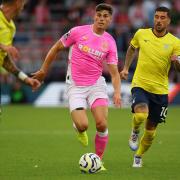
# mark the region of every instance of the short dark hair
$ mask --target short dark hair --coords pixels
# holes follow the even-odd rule
[[[113,7],[111,5],[104,3],[100,3],[102,4],[98,4],[95,9],[96,13],[98,11],[107,10],[112,16],[113,12]]]
[[[16,0],[2,0],[2,4],[11,3],[15,1]]]
[[[162,12],[167,12],[168,17],[171,18],[171,16],[170,9],[166,7],[162,6],[158,7],[155,9],[155,12],[159,11]]]

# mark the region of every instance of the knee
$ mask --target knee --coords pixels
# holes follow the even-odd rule
[[[107,125],[106,121],[100,121],[96,123],[96,128],[98,132],[102,132],[106,131],[107,127]]]
[[[134,117],[135,121],[140,122],[142,122],[146,120],[148,116],[148,113],[134,113]]]
[[[88,128],[88,123],[84,122],[85,123],[81,123],[77,125],[76,124],[76,128],[77,128],[79,132],[83,132],[87,130]]]

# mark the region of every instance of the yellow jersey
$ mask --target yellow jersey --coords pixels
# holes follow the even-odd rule
[[[153,32],[151,28],[147,29],[139,29],[135,34],[132,40],[131,41],[131,46],[135,48],[139,48],[139,52],[137,65],[132,82],[132,87],[140,87],[147,91],[151,93],[158,94],[168,94],[168,73],[171,65],[170,56],[173,55],[180,55],[180,40],[174,36],[170,33],[168,33],[162,37],[157,37]]]
[[[0,44],[7,45],[12,45],[13,40],[15,33],[16,30],[14,22],[11,20],[12,21],[8,21],[1,10],[0,11]],[[0,48],[0,66],[2,66],[4,61],[5,56],[6,58],[7,53],[3,51]]]

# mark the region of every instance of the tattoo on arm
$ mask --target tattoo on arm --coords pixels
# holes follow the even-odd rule
[[[20,71],[15,64],[12,59],[9,55],[7,55],[4,60],[3,67],[9,72],[15,75],[16,77]]]

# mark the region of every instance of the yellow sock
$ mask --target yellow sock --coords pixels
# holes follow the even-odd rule
[[[148,113],[134,113],[133,116],[132,126],[134,131],[139,131],[140,125],[147,119],[148,115]]]
[[[141,156],[148,150],[152,143],[155,136],[156,130],[145,130],[140,142],[139,147],[136,153],[137,156]]]

